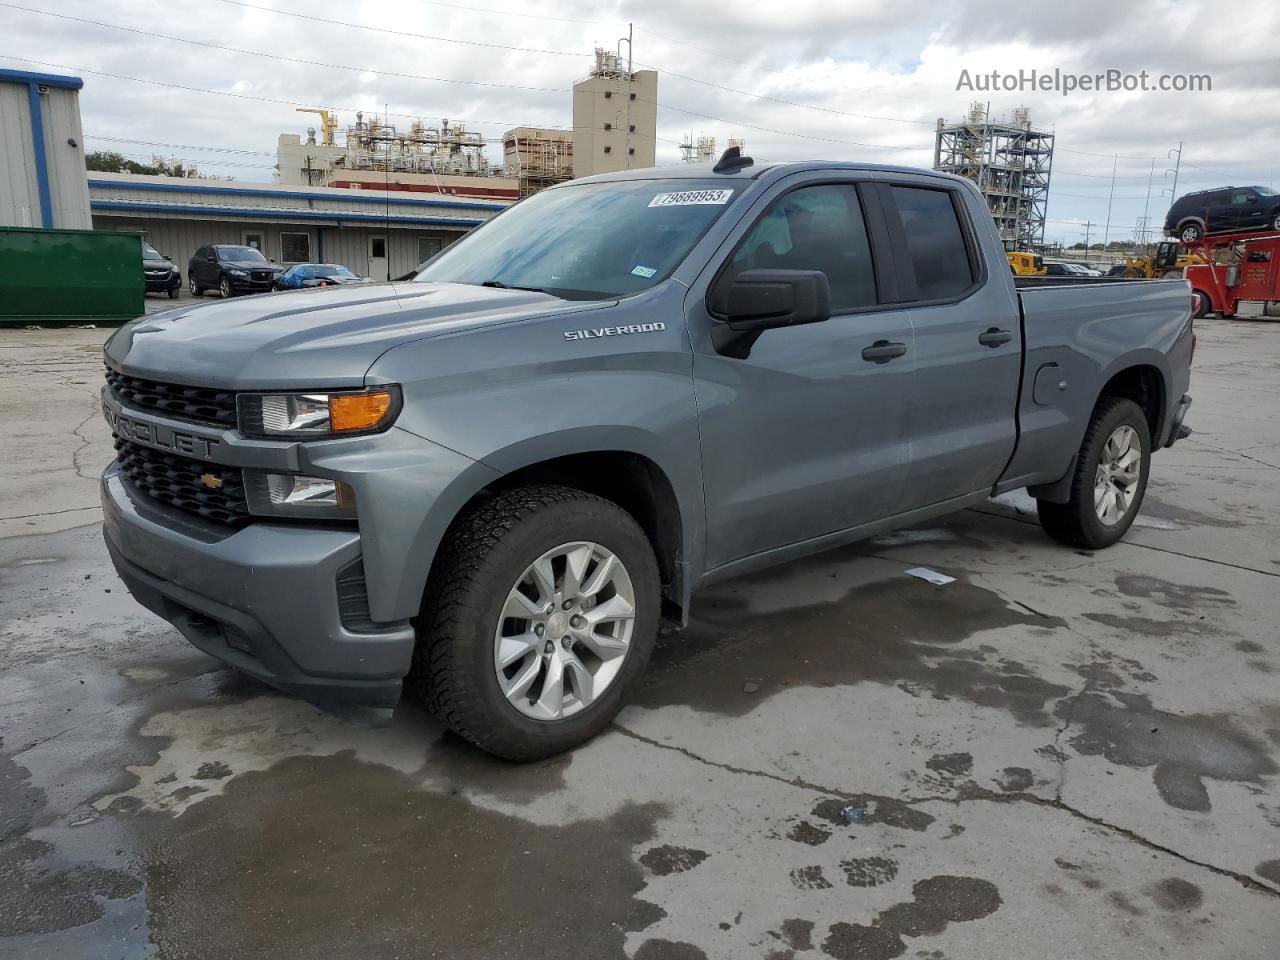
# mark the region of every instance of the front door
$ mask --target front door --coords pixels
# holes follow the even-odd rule
[[[985,264],[990,277],[985,281],[975,227],[987,211],[966,204],[967,192],[899,182],[881,188],[890,229],[898,244],[895,259],[902,288],[912,301],[911,315],[915,341],[915,376],[907,426],[911,447],[911,474],[902,509],[917,509],[992,488],[1003,472],[1016,444],[1016,411],[1021,373],[1021,326],[1016,296],[1003,276],[1003,263]]]
[[[266,251],[265,234],[259,230],[247,230],[242,232],[242,245],[254,248],[265,257],[269,257]]]
[[[907,474],[909,450],[905,437],[905,416],[910,403],[914,361],[910,313],[880,302],[867,225],[858,189],[851,183],[816,183],[784,191],[744,231],[728,261],[719,267],[707,298],[691,293],[689,318],[694,340],[694,374],[700,421],[709,568],[895,514]],[[819,323],[764,331],[742,358],[719,353],[711,336],[720,295],[735,274],[750,269],[822,270],[830,282],[832,317]]]
[[[375,281],[385,281],[390,279],[389,272],[389,264],[387,248],[387,237],[383,235],[377,235],[368,237],[368,263],[367,276]]]

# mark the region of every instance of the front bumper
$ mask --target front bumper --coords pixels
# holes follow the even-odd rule
[[[182,286],[181,274],[175,271],[168,275],[161,277],[146,276],[144,279],[145,283],[145,289],[150,292],[166,292],[171,289],[175,289]]]
[[[228,273],[224,275],[233,291],[238,292],[249,292],[253,293],[273,291],[275,281],[279,277],[274,277],[264,280],[256,280],[249,277],[236,276]]]
[[[360,532],[349,528],[260,522],[238,530],[219,528],[132,493],[112,463],[101,480],[106,547],[123,581],[138,602],[171,623],[197,648],[276,687],[317,702],[339,701],[377,707],[392,707],[399,698],[403,676],[409,671],[415,633],[408,620],[393,623],[353,622],[348,591],[346,613],[340,608],[338,582],[341,577],[348,585],[362,572]]]

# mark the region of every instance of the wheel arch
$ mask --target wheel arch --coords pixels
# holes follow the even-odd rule
[[[701,564],[702,522],[701,484],[691,491],[669,458],[644,440],[644,432],[628,428],[586,428],[524,441],[485,456],[481,462],[492,471],[485,481],[456,504],[442,537],[447,537],[454,524],[477,503],[502,491],[528,485],[552,483],[587,492],[617,504],[634,518],[649,539],[657,559],[664,601],[671,606],[670,614],[684,620],[695,575]],[[433,551],[430,567],[434,568],[437,551]],[[432,570],[427,570],[423,582],[430,578]],[[690,492],[696,493],[696,502],[691,502]]]

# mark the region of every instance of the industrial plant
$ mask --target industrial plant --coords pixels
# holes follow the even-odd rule
[[[958,175],[973,181],[985,197],[1002,239],[1016,242],[1019,248],[1028,249],[1044,245],[1049,185],[1053,159],[1054,133],[1033,127],[1027,108],[1014,109],[1007,118],[991,119],[988,104],[973,102],[964,121],[948,124],[944,118],[938,118],[935,143],[934,169]]]

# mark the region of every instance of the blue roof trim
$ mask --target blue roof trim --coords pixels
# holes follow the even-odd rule
[[[194,205],[174,205],[170,204],[90,199],[91,210],[190,213],[281,220],[290,222],[327,221],[338,223],[382,223],[416,225],[431,225],[473,227],[485,223],[482,219],[462,218],[368,214],[306,210],[286,211]]]
[[[0,69],[0,82],[10,82],[26,84],[35,84],[66,89],[78,90],[83,87],[83,80],[78,77],[48,74],[8,69]]]
[[[276,189],[258,189],[242,187],[219,187],[200,185],[141,183],[90,178],[88,182],[89,186],[107,189],[115,188],[130,191],[149,191],[200,194],[216,194],[228,196],[247,196],[363,203],[386,206],[388,202],[385,196],[360,196],[361,191],[351,190],[352,197],[306,192],[294,192]],[[500,201],[477,202],[442,199],[425,199],[393,197],[390,202],[395,205],[446,207],[461,209],[487,210],[497,212],[507,208],[511,203]]]

